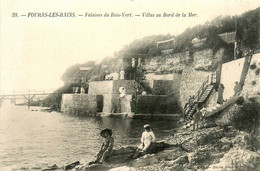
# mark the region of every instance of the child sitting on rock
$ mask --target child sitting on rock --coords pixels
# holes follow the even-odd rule
[[[149,149],[151,146],[153,141],[154,143],[155,139],[155,136],[151,129],[150,125],[148,124],[144,125],[144,127],[145,131],[142,134],[141,140],[141,144],[136,151],[135,156],[134,154],[133,158],[136,158],[139,153],[141,152],[146,153]]]
[[[103,163],[107,157],[108,157],[112,154],[113,150],[114,140],[112,136],[112,130],[110,129],[106,129],[102,130],[100,134],[104,139],[104,141],[102,145],[100,150],[96,156],[96,161],[95,159],[94,163]]]

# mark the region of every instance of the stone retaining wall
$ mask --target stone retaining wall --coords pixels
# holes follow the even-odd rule
[[[134,80],[108,80],[104,81],[93,81],[89,83],[89,87],[88,94],[93,95],[97,95],[110,94],[119,93],[119,87],[125,87],[126,89],[126,94],[130,94],[134,93],[135,89],[134,88]]]
[[[120,98],[120,94],[104,94],[103,97],[103,113],[131,113],[131,105],[132,95],[125,95],[124,97]]]
[[[95,114],[97,111],[97,95],[79,94],[64,94],[62,95],[61,110],[64,113],[66,113],[80,115]]]
[[[158,95],[141,95],[137,97],[137,114],[170,114],[179,113],[178,99],[174,96]]]
[[[113,93],[113,81],[111,80],[107,80],[105,81],[93,81],[89,83],[89,87],[88,94],[93,95],[97,95],[106,94]]]

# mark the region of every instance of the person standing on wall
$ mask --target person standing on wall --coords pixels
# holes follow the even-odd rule
[[[223,84],[219,84],[218,91],[218,96],[217,103],[221,105],[223,104],[223,97],[224,89],[224,85]]]
[[[121,68],[120,75],[120,80],[124,80],[125,79],[125,75],[124,68]]]
[[[85,90],[82,84],[80,91],[80,94],[85,94]]]
[[[241,89],[241,84],[236,81],[235,83],[234,90],[234,96],[236,96],[240,95],[242,88]]]

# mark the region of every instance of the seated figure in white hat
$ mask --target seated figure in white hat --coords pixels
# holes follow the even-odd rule
[[[138,148],[133,158],[138,157],[136,156],[140,153],[138,152],[147,152],[147,151],[151,145],[153,141],[154,143],[155,139],[155,136],[149,124],[148,124],[144,125],[144,127],[145,130],[142,134],[141,140],[141,144]]]

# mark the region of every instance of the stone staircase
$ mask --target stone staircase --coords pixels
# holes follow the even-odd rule
[[[188,106],[189,109],[186,111],[185,112],[186,115],[185,124],[183,127],[184,128],[188,128],[193,125],[193,115],[195,114],[196,110],[196,104],[204,104],[209,96],[213,90],[214,86],[210,80],[209,82],[209,75],[206,80],[202,83],[202,85],[194,97],[194,100],[192,102],[192,106]]]
[[[192,120],[194,119],[193,116],[196,111],[196,107],[195,104],[194,104],[191,109],[188,113],[186,118],[185,125],[184,124],[183,128],[188,128],[192,126],[194,121]],[[213,85],[207,85],[207,87],[201,96],[198,100],[197,102],[199,103],[203,103],[201,104],[205,103],[206,100],[212,91],[214,87]]]
[[[207,85],[205,89],[199,97],[197,101],[194,102],[192,107],[187,114],[187,119],[189,120],[193,120],[193,116],[196,111],[196,107],[195,102],[200,103],[200,104],[205,103],[206,100],[212,91],[214,87],[213,85]]]

